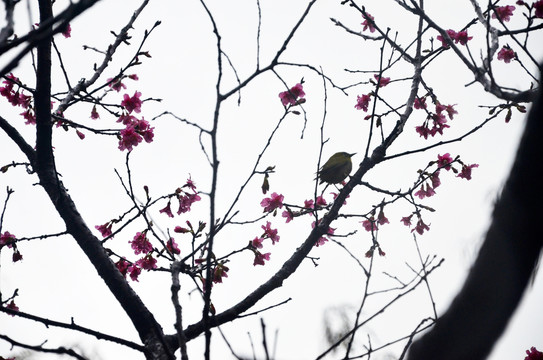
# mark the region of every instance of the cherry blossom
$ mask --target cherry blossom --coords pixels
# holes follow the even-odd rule
[[[279,93],[279,96],[283,105],[286,106],[290,104],[291,105],[295,105],[305,96],[305,92],[303,90],[303,86],[301,83],[297,83],[294,87],[290,88],[290,90]]]

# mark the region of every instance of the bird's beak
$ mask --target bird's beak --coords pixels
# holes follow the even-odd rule
[[[350,157],[354,156],[356,153],[351,153],[353,154],[349,154]]]

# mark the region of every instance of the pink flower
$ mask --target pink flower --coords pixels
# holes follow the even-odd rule
[[[543,18],[543,0],[541,0],[534,2],[532,5],[533,9],[535,9],[535,17],[539,18]]]
[[[171,210],[171,201],[168,201],[166,207],[160,210],[159,209],[159,213],[164,213],[171,218],[175,217],[174,216]]]
[[[123,114],[121,114],[116,122],[119,122],[123,124],[124,125],[129,125],[138,120],[135,116],[127,114],[126,115],[123,111]]]
[[[432,187],[435,189],[436,188],[441,184],[439,176],[440,174],[439,170],[430,175],[430,179],[432,183]]]
[[[62,35],[66,38],[70,38],[71,36],[71,29],[72,31],[70,24],[68,23],[65,28],[62,32]]]
[[[458,113],[454,108],[455,105],[442,105],[442,104],[438,102],[436,105],[436,113],[442,117],[442,112],[445,111],[446,111],[448,116],[451,121],[456,113],[457,115]]]
[[[305,200],[304,203],[304,208],[307,209],[314,209],[314,200],[310,199],[309,200]]]
[[[107,82],[109,87],[118,92],[122,91],[120,90],[122,89],[126,89],[126,85],[125,85],[122,83],[120,78],[108,78]]]
[[[402,221],[404,225],[410,227],[411,225],[411,219],[413,215],[412,213],[411,215],[407,217],[402,217],[401,219],[401,223]]]
[[[455,43],[459,43],[462,45],[466,45],[468,41],[472,39],[474,37],[469,37],[466,30],[458,32],[458,33],[451,29],[450,29],[446,31],[449,36]],[[438,34],[437,39],[438,40],[442,42],[442,47],[446,49],[449,48],[449,44],[447,42],[445,38]]]
[[[15,235],[12,234],[7,231],[5,231],[4,234],[0,234],[0,248],[5,245],[9,246],[7,247],[10,248],[11,248],[13,243],[17,240],[16,239]]]
[[[196,192],[196,186],[193,180],[189,177],[186,182],[184,186],[182,187],[187,187],[193,191]]]
[[[320,237],[317,241],[315,245],[317,247],[324,245],[328,240],[328,238],[324,237]]]
[[[147,254],[146,256],[136,261],[136,264],[143,269],[148,270],[156,269],[157,267],[156,262],[157,264],[157,260],[153,258],[151,254]]]
[[[132,151],[133,147],[138,145],[142,140],[141,135],[137,133],[136,129],[133,126],[129,125],[124,129],[120,131],[121,140],[120,138],[119,142],[119,146],[118,147],[121,151],[124,150]]]
[[[438,40],[442,42],[442,47],[446,49],[450,48],[448,43],[444,37],[438,34],[437,39]],[[457,40],[458,37],[456,32],[454,30],[450,29],[446,31],[448,35],[453,41]]]
[[[190,230],[182,227],[180,226],[176,226],[175,225],[174,232],[179,233],[186,233],[190,232]]]
[[[76,130],[76,133],[78,137],[82,140],[86,139],[85,138],[85,134],[78,130]]]
[[[134,118],[135,120],[127,125],[125,129],[121,130],[120,133],[121,138],[119,141],[119,145],[118,147],[121,151],[124,150],[132,151],[133,147],[138,145],[143,139],[148,143],[153,141],[154,134],[153,132],[154,128],[150,127],[148,122],[144,120],[139,120]]]
[[[173,237],[169,237],[171,238],[167,241],[166,246],[168,250],[169,251],[173,254],[180,254],[180,250],[178,247],[178,246]]]
[[[451,165],[453,161],[453,160],[449,153],[447,153],[443,155],[439,155],[438,153],[438,159],[437,163],[439,168],[443,168],[448,171],[449,170],[451,169]]]
[[[282,208],[283,206],[283,202],[284,196],[282,195],[278,195],[276,192],[272,193],[270,198],[265,198],[261,201],[260,205],[264,208],[263,212],[271,212],[278,208]]]
[[[139,80],[139,78],[137,74],[132,74],[127,76],[129,77],[127,78],[131,78],[130,79],[135,81]]]
[[[538,351],[535,347],[531,347],[531,349],[530,350],[526,350],[526,354],[529,356],[526,356],[524,360],[543,360],[543,352]]]
[[[19,250],[15,249],[12,256],[12,260],[13,262],[17,262],[23,259],[23,257]]]
[[[390,82],[390,77],[381,77],[380,81],[379,82],[379,87],[383,87],[389,84]],[[374,74],[374,77],[377,82],[379,80],[379,76],[378,74]]]
[[[127,94],[124,94],[123,99],[122,103],[121,101],[121,106],[123,106],[130,114],[133,110],[137,113],[141,113],[141,108],[142,102],[140,98],[141,96],[141,92],[137,91],[133,94],[135,95],[131,97]]]
[[[99,118],[100,117],[99,114],[96,109],[96,108],[95,104],[92,109],[90,118],[94,120]]]
[[[368,110],[368,106],[372,96],[365,94],[361,96],[357,96],[357,103],[354,107],[359,110],[363,110],[365,112],[369,111]]]
[[[253,239],[251,243],[253,247],[260,249],[263,247],[262,243],[264,239],[263,238],[255,237],[255,239]]]
[[[423,199],[426,197],[430,197],[436,194],[434,190],[430,185],[431,184],[426,184],[426,190],[424,190],[424,183],[419,190],[414,195],[420,197],[418,198]]]
[[[5,307],[7,308],[14,311],[19,311],[19,307],[15,304],[14,300],[10,300],[12,301]],[[16,316],[12,314],[11,317]]]
[[[103,238],[110,236],[112,233],[112,222],[108,222],[102,225],[96,226],[95,227],[101,234]]]
[[[328,227],[327,231],[326,232],[326,236],[324,236],[320,237],[315,244],[316,248],[317,247],[324,245],[329,239],[327,236],[334,235],[336,229]],[[312,224],[312,228],[315,228],[316,224],[317,224],[315,220]],[[321,219],[322,220],[321,218],[319,221],[319,223]]]
[[[372,34],[375,30],[374,23],[374,17],[368,13],[366,11],[366,15],[363,15],[363,16],[365,20],[362,24],[364,26],[362,31],[366,31],[368,28]]]
[[[154,135],[154,127],[150,127],[150,124],[142,118],[141,120],[136,120],[133,124],[135,129],[143,138],[147,143],[151,143],[153,141]]]
[[[320,207],[321,206],[326,206],[327,204],[326,200],[322,197],[324,196],[318,196],[316,200],[316,205]]]
[[[415,228],[411,230],[411,232],[415,231],[419,234],[421,235],[425,232],[423,231],[429,231],[429,226],[424,223],[420,217]]]
[[[141,268],[140,268],[135,264],[131,264],[133,265],[130,265],[127,271],[129,272],[130,277],[132,280],[133,281],[139,281],[138,278],[141,273]]]
[[[426,97],[421,98],[417,97],[414,102],[414,108],[417,109],[425,109],[427,108],[426,101]]]
[[[494,9],[494,14],[493,12],[492,18],[496,19],[497,18],[505,22],[508,22],[513,14],[514,9],[515,11],[515,6],[508,5],[506,6],[501,6]]]
[[[288,223],[293,220],[293,215],[291,211],[285,210],[284,212],[283,210],[282,217],[286,219],[286,223]]]
[[[516,58],[516,53],[510,48],[506,46],[505,46],[499,51],[497,56],[498,60],[502,60],[506,63],[510,63],[511,61],[512,60]]]
[[[472,169],[477,167],[479,166],[478,164],[466,165],[464,164],[462,167],[461,173],[456,176],[467,180],[471,180],[471,175]]]
[[[202,200],[201,199],[201,197],[197,194],[186,194],[184,195],[178,195],[179,204],[179,208],[177,212],[178,215],[182,213],[185,213],[191,210],[191,206],[194,202]]]
[[[17,94],[13,91],[13,87],[16,83],[20,83],[19,79],[16,77],[11,73],[6,76],[7,79],[2,82],[6,86],[0,87],[0,95],[5,97],[11,102],[10,98]]]
[[[29,96],[21,93],[20,95],[19,93],[19,105],[24,108],[27,109],[29,108],[32,100],[33,99],[32,96]]]
[[[427,139],[429,134],[430,134],[430,130],[427,126],[429,125],[425,123],[424,125],[420,126],[416,126],[416,132],[420,134],[419,135]]]
[[[125,258],[120,258],[115,264],[115,265],[121,274],[126,278],[127,272],[130,265],[128,261],[127,262]]]
[[[424,188],[424,183],[420,188],[414,195],[418,197],[420,198],[418,199],[425,199],[423,198],[427,197],[426,192]]]
[[[303,87],[301,83],[297,83],[295,86],[290,89],[290,90],[279,93],[279,96],[283,105],[286,106],[290,104],[291,105],[295,105],[300,102],[297,98],[300,98],[300,100],[305,96],[305,92],[303,91]]]
[[[263,237],[267,237],[271,239],[272,241],[272,245],[279,241],[280,237],[279,235],[278,237],[278,230],[276,229],[272,229],[271,227],[271,223],[268,221],[265,226],[263,224],[261,227],[264,231]]]
[[[377,221],[379,225],[389,224],[389,221],[384,214],[383,208],[381,208],[378,215]]]
[[[436,113],[438,114],[433,114],[431,117],[433,124],[433,126],[431,130],[430,129],[430,134],[433,136],[437,133],[443,134],[443,129],[451,127],[445,123],[447,122],[445,115],[441,113]]]
[[[258,251],[255,251],[255,256],[253,264],[254,266],[259,265],[265,265],[264,260],[269,261],[271,253],[268,253],[262,254]]]
[[[373,216],[369,219],[367,219],[362,222],[362,224],[365,230],[369,232],[378,230],[377,224]]]
[[[137,232],[137,233],[132,241],[129,241],[134,252],[137,255],[141,253],[145,253],[143,254],[150,253],[153,249],[153,248],[146,236],[146,232],[145,231],[143,232]]]
[[[465,30],[457,33],[457,38],[455,39],[455,43],[459,43],[458,42],[462,45],[466,45],[468,41],[472,39],[474,37],[469,37],[467,33],[467,30]]]
[[[227,272],[229,269],[228,267],[221,263],[216,266],[213,273],[213,277],[212,282],[215,283],[222,283],[223,276],[224,277],[228,277]]]

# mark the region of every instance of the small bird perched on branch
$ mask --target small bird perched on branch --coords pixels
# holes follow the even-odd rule
[[[349,176],[352,169],[352,163],[351,158],[355,153],[350,154],[346,152],[338,152],[331,156],[321,168],[318,172],[318,177],[320,180],[320,184],[325,182],[329,184],[335,184],[340,183],[344,180]]]

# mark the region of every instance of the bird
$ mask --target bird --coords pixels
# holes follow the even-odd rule
[[[349,176],[352,169],[352,164],[351,157],[357,153],[352,153],[352,154],[345,152],[337,152],[329,158],[323,166],[319,169],[318,173],[318,177],[320,180],[320,184],[325,182],[329,184],[335,184],[340,183],[344,180]]]

